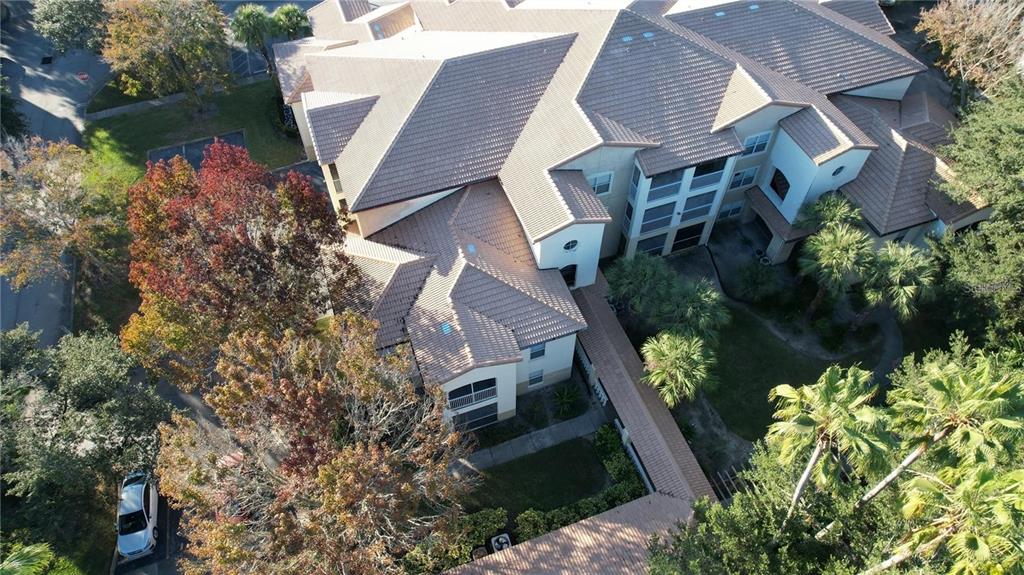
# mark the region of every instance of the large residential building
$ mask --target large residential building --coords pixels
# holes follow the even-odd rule
[[[422,378],[444,386],[451,418],[465,427],[475,428],[514,415],[517,395],[565,378],[572,366],[577,333],[587,325],[569,290],[595,283],[599,258],[617,255],[668,254],[706,243],[720,219],[755,221],[768,235],[767,257],[782,262],[809,231],[796,225],[800,209],[831,190],[843,193],[859,206],[878,240],[918,241],[926,234],[969,225],[986,214],[977,206],[953,203],[936,188],[935,181],[951,174],[934,149],[946,140],[953,117],[925,93],[909,89],[924,66],[891,39],[892,29],[874,0],[675,0],[427,0],[372,6],[363,0],[326,0],[309,11],[314,37],[274,46],[284,101],[292,107],[308,155],[322,165],[333,203],[352,212],[347,250],[368,278],[363,307],[380,322],[379,347],[409,342]]]

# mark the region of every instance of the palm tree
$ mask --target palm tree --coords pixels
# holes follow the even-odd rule
[[[810,449],[812,453],[794,490],[788,511],[782,525],[783,529],[791,517],[812,476],[816,485],[824,487],[832,483],[841,471],[845,463],[861,474],[878,469],[884,462],[888,447],[888,439],[883,429],[883,419],[878,410],[869,405],[875,394],[875,387],[870,385],[871,373],[858,367],[845,370],[834,364],[824,372],[815,384],[794,388],[788,385],[780,385],[771,390],[769,397],[779,404],[774,416],[777,421],[770,426],[767,440],[778,445],[780,460],[789,466]]]
[[[710,371],[714,363],[714,357],[712,352],[699,337],[683,335],[671,332],[662,332],[644,342],[641,349],[647,373],[643,381],[655,388],[668,407],[672,408],[685,400],[692,400],[700,389],[706,388],[713,380]]]
[[[813,276],[819,284],[819,290],[807,310],[807,317],[812,317],[826,294],[830,292],[836,296],[841,295],[853,281],[865,272],[873,251],[870,239],[865,232],[846,223],[828,224],[823,229],[808,239],[805,245],[803,256],[798,260],[801,273]]]
[[[16,546],[11,552],[0,564],[0,575],[37,575],[43,573],[55,556],[47,543],[41,543],[24,546]]]
[[[891,557],[865,571],[860,575],[875,575],[898,565],[912,557],[930,555],[944,545],[953,559],[951,573],[975,575],[1008,572],[1011,567],[1024,559],[1024,549],[1019,538],[1020,525],[1024,524],[1024,469],[1001,473],[986,465],[966,468],[947,468],[934,475],[919,474],[907,484],[903,514],[908,520],[927,516],[927,521],[909,534]]]
[[[235,38],[250,47],[258,50],[267,62],[268,68],[273,74],[274,68],[274,63],[267,46],[267,40],[277,32],[277,23],[262,5],[250,4],[245,4],[237,8],[230,23],[230,28]]]
[[[1024,381],[1021,371],[1001,365],[994,356],[970,350],[954,339],[952,354],[932,353],[920,366],[908,366],[894,377],[898,385],[888,393],[893,426],[912,450],[882,479],[863,495],[854,506],[854,510],[862,508],[903,474],[930,449],[939,443],[948,443],[953,454],[965,465],[980,461],[992,463],[1005,448],[1005,443],[1024,430],[1024,399],[1021,392]],[[820,539],[836,525],[833,521],[816,535]]]
[[[851,325],[852,331],[861,325],[871,310],[880,305],[888,305],[901,320],[907,320],[916,313],[918,300],[928,297],[935,280],[935,268],[930,257],[913,245],[889,242],[873,256],[865,281],[864,292],[869,305],[857,317]]]
[[[861,219],[860,210],[844,197],[837,192],[822,194],[814,203],[804,205],[797,217],[796,226],[802,228],[817,228],[835,224],[845,223],[855,226]]]
[[[668,311],[674,316],[671,322],[674,328],[688,334],[696,335],[712,342],[716,340],[720,329],[729,322],[730,316],[719,291],[707,278],[700,278],[695,281],[681,283],[671,299],[665,303],[672,308]]]
[[[294,40],[303,36],[309,28],[309,22],[306,13],[298,6],[294,4],[285,4],[274,10],[271,16],[280,32],[286,35],[289,40]]]

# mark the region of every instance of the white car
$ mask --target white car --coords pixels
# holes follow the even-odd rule
[[[124,559],[134,559],[153,553],[157,539],[157,520],[158,498],[156,489],[147,475],[141,472],[132,474],[125,478],[121,486],[117,525],[118,536],[117,541],[117,551]]]

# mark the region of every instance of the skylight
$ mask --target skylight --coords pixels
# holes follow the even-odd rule
[[[443,322],[440,327],[441,331],[444,335],[447,335],[451,334],[452,330],[452,326],[447,322]]]
[[[466,249],[467,253],[471,254],[471,255],[476,253],[476,247],[474,243],[471,243],[467,244]]]
[[[650,39],[654,37],[654,33],[649,31],[645,31],[647,32],[643,32],[642,34],[645,39]]]
[[[629,35],[626,35],[621,37],[622,42],[627,43],[631,42],[633,41],[633,37]]]
[[[748,9],[752,11],[760,9],[758,4],[753,4],[749,6]]]
[[[718,17],[723,17],[727,14],[723,11],[717,11],[719,12],[715,12],[715,16]]]

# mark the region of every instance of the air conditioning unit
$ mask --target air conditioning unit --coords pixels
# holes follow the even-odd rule
[[[492,548],[494,552],[497,552],[512,546],[510,537],[508,533],[503,533],[491,538],[490,542]]]

